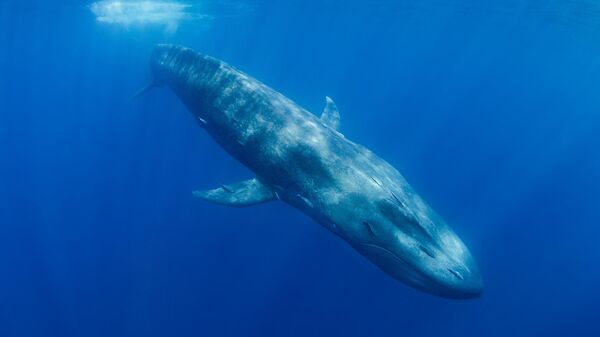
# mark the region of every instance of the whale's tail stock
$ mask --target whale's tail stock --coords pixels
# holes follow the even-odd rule
[[[133,101],[142,96],[154,88],[162,85],[166,81],[169,71],[164,69],[164,64],[169,64],[172,59],[177,57],[183,52],[190,54],[191,50],[172,45],[160,44],[155,47],[151,57],[151,62],[152,78],[150,83],[136,92],[135,94],[130,97],[129,102]]]

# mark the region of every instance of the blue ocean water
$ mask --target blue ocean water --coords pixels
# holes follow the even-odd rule
[[[188,1],[173,14],[162,6],[163,22],[146,22],[135,12],[110,20],[91,10],[92,1],[0,1],[0,336],[600,336],[599,198],[600,188],[600,5],[593,1],[477,1],[473,0],[283,1]],[[343,132],[349,139],[363,144],[398,168],[418,192],[446,219],[471,249],[484,276],[485,290],[481,298],[463,301],[441,299],[412,289],[390,278],[336,237],[293,208],[276,202],[238,210],[194,200],[190,191],[245,179],[253,174],[229,157],[200,129],[179,100],[168,89],[157,89],[131,103],[130,96],[150,81],[149,57],[155,43],[179,43],[219,58],[252,75],[318,115],[323,108],[325,94],[334,98],[339,108]]]

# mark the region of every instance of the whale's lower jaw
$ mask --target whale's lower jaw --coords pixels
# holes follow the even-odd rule
[[[437,279],[421,271],[418,267],[387,249],[375,244],[367,243],[361,243],[353,247],[362,255],[372,262],[391,277],[412,287],[430,294],[442,297],[454,299],[464,299],[475,298],[481,296],[481,286],[476,286],[471,288],[463,287],[465,288],[457,287],[451,284],[444,283],[443,279]]]

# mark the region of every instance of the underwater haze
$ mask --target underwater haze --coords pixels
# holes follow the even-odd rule
[[[308,1],[206,0],[84,1],[2,0],[0,8],[0,336],[112,337],[127,336],[382,336],[600,336],[600,42],[600,5],[597,1],[521,0],[440,0]],[[391,278],[309,217],[280,201],[244,208],[228,208],[193,198],[192,190],[212,188],[253,177],[252,173],[219,148],[169,89],[159,87],[133,100],[132,96],[151,81],[150,53],[158,43],[177,44],[219,58],[268,85],[319,116],[326,96],[334,98],[341,115],[341,129],[346,137],[369,148],[399,170],[421,196],[451,225],[475,257],[485,284],[482,297],[466,300],[443,299],[411,288]]]

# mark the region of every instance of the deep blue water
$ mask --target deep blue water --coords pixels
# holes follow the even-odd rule
[[[593,1],[500,1],[450,0],[205,2],[194,10],[207,12],[212,18],[187,18],[174,27],[98,22],[88,6],[92,1],[5,1],[0,2],[0,301],[0,336],[465,336],[600,336],[600,243],[600,43],[600,5]],[[225,153],[201,130],[170,90],[158,89],[131,103],[127,99],[150,80],[148,60],[155,43],[179,43],[224,60],[255,77],[317,114],[321,112],[325,94],[334,98],[341,113],[343,134],[390,161],[459,234],[477,259],[484,278],[485,292],[481,298],[467,301],[448,300],[421,293],[391,279],[342,241],[293,208],[276,202],[243,209],[228,208],[194,200],[190,191],[249,178],[252,174]]]

